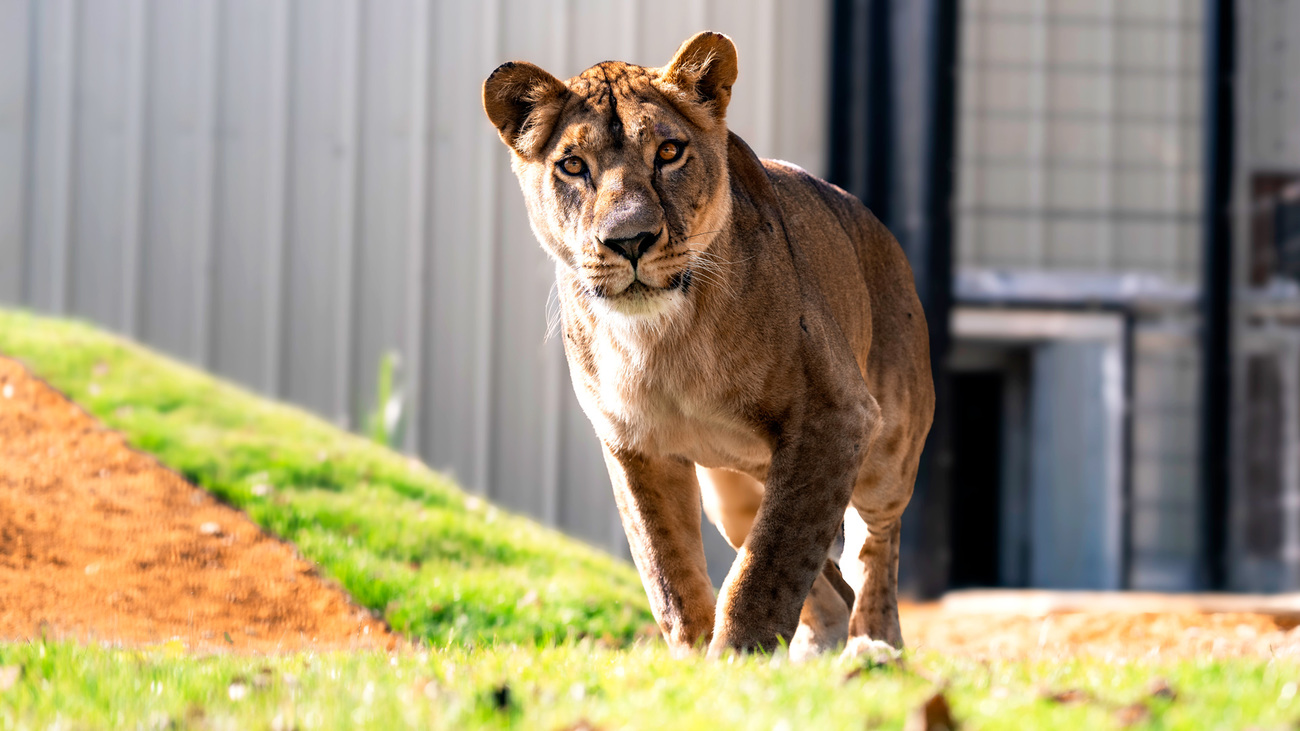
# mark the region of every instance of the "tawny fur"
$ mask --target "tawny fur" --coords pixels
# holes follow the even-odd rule
[[[686,42],[662,69],[606,61],[565,82],[526,62],[504,64],[484,84],[484,108],[510,150],[536,236],[556,263],[564,343],[576,394],[601,440],[634,559],[662,632],[676,650],[774,649],[783,641],[804,655],[846,643],[851,654],[902,644],[896,601],[899,522],[911,492],[934,407],[926,326],[908,263],[893,236],[852,196],[787,164],[761,160],[725,126],[725,113],[738,66],[733,43],[720,33],[701,33]],[[739,553],[716,599],[706,569],[699,527],[702,496],[705,511]],[[848,509],[868,526],[863,540],[848,549],[863,567],[857,587],[849,587],[826,556]],[[685,146],[681,157],[665,162],[656,155],[667,140]],[[639,260],[609,243],[643,241]],[[582,161],[582,175],[564,172],[570,158]]]

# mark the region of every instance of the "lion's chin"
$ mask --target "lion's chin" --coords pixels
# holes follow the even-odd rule
[[[622,291],[613,295],[593,297],[592,302],[602,313],[616,318],[649,323],[670,316],[681,309],[685,302],[685,296],[680,287],[664,288],[651,287],[639,281],[635,281]]]

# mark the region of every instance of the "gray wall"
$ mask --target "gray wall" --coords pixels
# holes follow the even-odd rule
[[[731,124],[761,155],[788,159],[818,173],[824,166],[829,3],[788,0],[486,0],[0,0],[0,303],[90,319],[266,393],[301,404],[350,427],[370,408],[381,353],[401,352],[413,411],[406,447],[493,499],[617,551],[623,545],[605,473],[590,427],[573,399],[559,340],[543,338],[553,271],[529,232],[507,155],[480,110],[480,81],[504,59],[529,59],[564,77],[608,57],[659,66],[689,34],[708,27],[731,34],[739,47],[741,70],[730,113]]]

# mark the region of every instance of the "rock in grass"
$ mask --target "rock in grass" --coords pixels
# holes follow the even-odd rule
[[[909,714],[904,729],[908,731],[952,731],[958,727],[957,723],[951,714],[951,710],[942,692],[936,692]]]
[[[12,665],[10,666],[0,666],[0,692],[6,691],[13,687],[21,677],[23,672],[22,666],[18,665]]]

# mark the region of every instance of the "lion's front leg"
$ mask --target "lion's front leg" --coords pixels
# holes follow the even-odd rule
[[[656,458],[616,451],[605,445],[605,457],[613,485],[617,504],[633,557],[659,627],[675,653],[681,654],[708,644],[714,624],[714,592],[708,576],[701,534],[701,500],[693,463],[683,460]]]
[[[795,634],[805,600],[826,563],[827,555],[851,496],[855,476],[873,434],[879,413],[873,398],[865,403],[815,414],[802,424],[792,425],[773,454],[764,496],[755,523],[722,587],[709,654],[716,656],[728,648],[740,650],[773,650],[782,642],[789,644]]]

